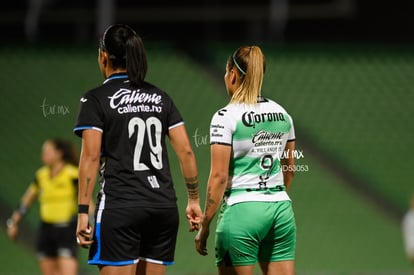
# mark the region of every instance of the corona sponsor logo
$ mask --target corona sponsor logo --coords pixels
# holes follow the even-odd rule
[[[255,128],[256,124],[259,124],[265,122],[282,121],[286,121],[284,114],[280,112],[257,113],[253,111],[249,112],[245,112],[242,116],[242,121],[245,126]]]

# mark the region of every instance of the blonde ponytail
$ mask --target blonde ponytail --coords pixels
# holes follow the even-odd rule
[[[236,50],[228,62],[230,65],[234,65],[237,69],[239,73],[242,78],[242,83],[233,94],[230,103],[242,103],[252,105],[257,103],[257,99],[261,94],[262,83],[265,70],[265,59],[263,54],[261,50],[258,46],[243,46]]]

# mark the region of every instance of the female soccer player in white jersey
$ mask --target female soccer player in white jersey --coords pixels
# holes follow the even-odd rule
[[[296,226],[290,198],[287,193],[293,177],[295,135],[292,119],[285,109],[270,99],[261,96],[262,81],[265,70],[265,58],[259,46],[245,46],[237,49],[227,60],[224,80],[227,91],[231,98],[229,104],[215,113],[210,124],[211,168],[208,182],[206,203],[200,230],[195,239],[197,251],[202,255],[207,255],[206,245],[210,223],[221,205],[215,236],[216,263],[220,274],[253,274],[254,266],[259,261],[263,274],[294,274],[295,245],[296,241]]]
[[[100,41],[98,60],[99,67],[105,79],[102,85],[89,91],[81,98],[77,122],[74,131],[83,138],[79,169],[79,183],[77,236],[79,245],[84,246],[91,245],[88,264],[98,265],[101,274],[143,274],[158,275],[165,274],[167,265],[173,264],[177,233],[179,224],[175,190],[170,170],[165,139],[167,135],[178,157],[188,192],[188,202],[186,212],[191,231],[197,229],[202,214],[199,202],[197,171],[196,162],[181,115],[168,94],[144,80],[147,69],[147,61],[142,40],[128,25],[117,24],[107,28]],[[97,203],[95,223],[93,230],[89,227],[87,212],[96,180],[99,164],[101,174],[100,181],[101,187]]]

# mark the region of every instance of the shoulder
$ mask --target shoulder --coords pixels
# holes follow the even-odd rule
[[[270,109],[274,110],[275,112],[282,113],[287,116],[288,116],[291,121],[292,119],[292,117],[286,109],[286,108],[277,102],[271,99],[267,98],[265,99],[268,101],[264,104],[268,104]]]
[[[153,84],[148,82],[144,82],[144,86],[140,89],[143,93],[144,92],[151,94],[157,94],[161,96],[164,100],[166,99],[170,101],[172,101],[172,100],[169,94],[164,90]]]
[[[213,129],[233,129],[237,122],[239,116],[240,118],[241,112],[237,105],[231,104],[229,104],[221,108],[214,113],[212,119],[211,118],[210,128]]]
[[[40,177],[45,175],[49,173],[50,169],[49,167],[45,165],[46,166],[43,166],[37,169],[35,173],[36,177]]]
[[[77,178],[78,176],[78,167],[72,164],[66,164],[64,167],[64,172],[68,177],[73,178]]]
[[[229,104],[225,106],[216,111],[213,116],[214,117],[218,116],[219,117],[225,117],[229,118],[232,117],[237,116],[237,114],[243,111],[242,105],[236,104]]]
[[[42,181],[48,178],[50,174],[50,169],[49,167],[45,165],[37,169],[35,173],[35,181],[33,182],[37,183]]]
[[[80,103],[86,103],[89,99],[89,101],[94,100],[96,101],[102,94],[103,85],[101,85],[96,87],[95,87],[87,91],[82,95],[80,99]]]
[[[285,112],[287,112],[285,108],[282,105],[275,101],[271,99],[267,98],[265,99],[268,101],[264,103],[268,105],[272,108],[275,108]]]

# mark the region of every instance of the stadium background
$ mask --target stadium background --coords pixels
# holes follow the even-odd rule
[[[99,24],[112,21],[132,24],[143,37],[149,57],[148,79],[170,93],[184,116],[199,165],[202,201],[204,206],[205,185],[209,170],[209,151],[208,140],[209,122],[213,113],[227,102],[222,78],[226,57],[237,47],[244,44],[257,44],[262,47],[268,63],[263,90],[264,95],[273,98],[287,108],[294,118],[297,134],[298,168],[291,191],[298,227],[296,274],[410,274],[412,269],[404,254],[400,223],[414,189],[412,181],[413,148],[410,144],[414,136],[413,116],[414,58],[412,29],[414,5],[410,1],[374,2],[351,0],[290,0],[287,13],[283,22],[269,20],[270,1],[198,1],[113,1],[110,15],[99,22],[98,4],[112,1],[75,1],[49,1],[40,14],[36,33],[25,28],[30,1],[10,3],[0,11],[1,44],[0,49],[1,116],[0,171],[2,176],[0,198],[0,220],[3,225],[41,163],[39,158],[41,144],[47,137],[62,136],[81,144],[72,131],[81,94],[102,81],[96,62],[96,38],[100,32]],[[209,255],[203,258],[195,252],[193,241],[195,234],[189,233],[183,217],[186,197],[175,155],[172,151],[170,155],[182,217],[175,263],[166,274],[200,275],[215,274],[213,236],[209,243]],[[16,244],[6,238],[5,226],[0,227],[0,274],[39,274],[33,248],[34,234],[38,220],[37,209],[32,209],[23,223],[22,234]],[[81,252],[81,274],[97,274],[97,268],[86,266],[86,249]]]

